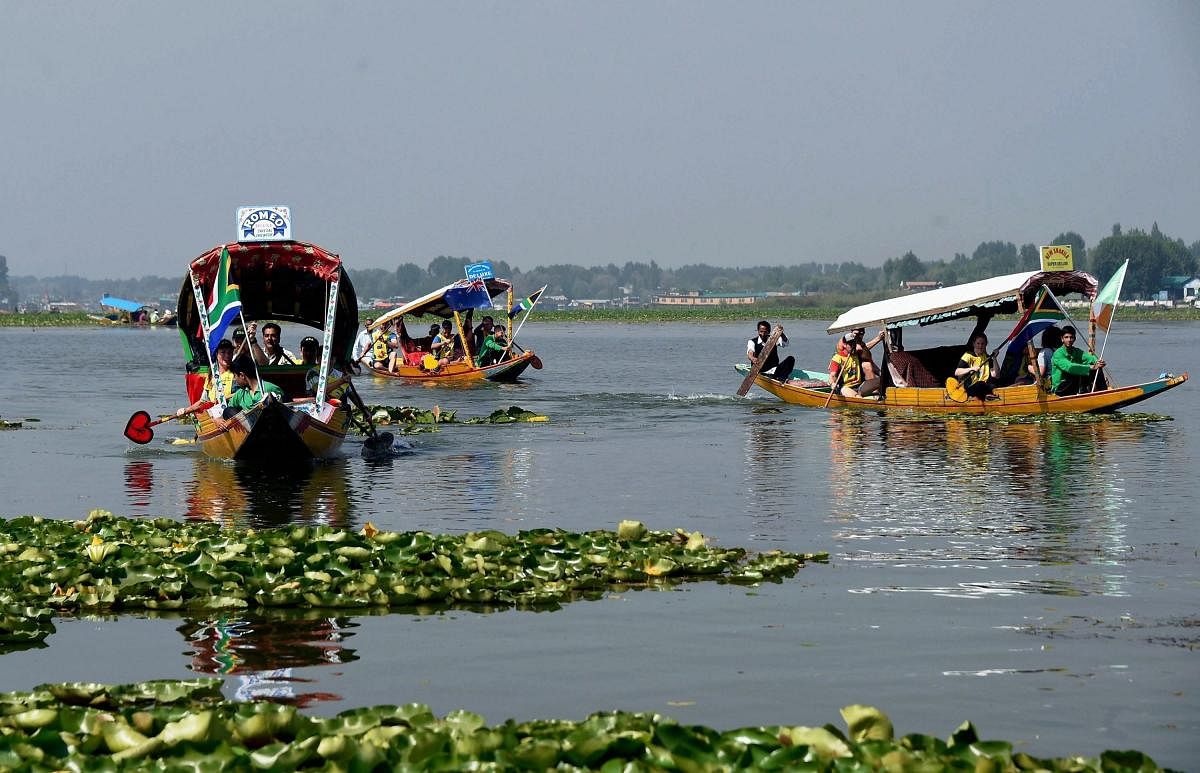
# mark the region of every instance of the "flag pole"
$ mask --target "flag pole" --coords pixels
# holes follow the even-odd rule
[[[1097,359],[1103,360],[1103,354],[1115,315],[1119,305],[1119,298],[1129,260],[1127,258],[1114,275],[1100,292],[1091,309],[1090,317],[1093,328],[1099,319],[1095,310],[1096,304],[1100,302],[1100,296],[1106,296],[1110,286],[1117,279],[1116,287],[1111,299],[1112,310],[1104,324],[1105,336]],[[1098,377],[1101,369],[1097,368],[1093,380],[1092,391],[1094,391],[1098,382]],[[1106,384],[1111,387],[1108,383],[1106,376]]]
[[[210,322],[207,311],[207,303],[203,296],[203,292],[198,279],[190,265],[188,271],[190,277],[197,306],[198,315],[200,319],[205,351],[209,366],[209,376],[214,386],[214,392],[217,398],[217,402],[224,408],[225,400],[224,391],[220,387],[212,350],[210,343]],[[178,323],[182,326],[182,320]]]
[[[256,382],[260,383],[260,391],[261,389],[261,377],[258,370],[258,365],[254,358],[254,357],[250,350],[251,346],[248,337],[246,340],[246,354],[249,356],[254,368]],[[247,324],[242,311],[239,307],[238,316],[244,332],[247,328]]]
[[[517,334],[531,313],[533,308],[540,299],[541,296],[549,285],[547,285],[539,290],[537,298],[535,298],[516,329],[510,337],[510,344],[514,342]]]

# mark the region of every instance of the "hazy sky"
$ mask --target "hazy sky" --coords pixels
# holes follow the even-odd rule
[[[287,204],[294,212],[295,236],[339,252],[351,268],[425,264],[438,255],[492,257],[526,269],[540,264],[642,261],[744,265],[853,260],[873,265],[911,249],[922,259],[947,258],[993,239],[1042,244],[1064,230],[1077,230],[1092,246],[1117,222],[1195,241],[1200,232],[1200,2],[744,2],[199,2],[72,2],[0,0],[0,249],[13,275],[74,273],[94,278],[181,274],[187,260],[234,236],[234,211],[242,204]]]

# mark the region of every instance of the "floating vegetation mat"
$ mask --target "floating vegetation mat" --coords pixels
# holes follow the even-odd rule
[[[709,546],[701,533],[651,531],[637,521],[622,521],[617,531],[570,532],[546,528],[510,534],[490,530],[457,535],[379,531],[368,523],[359,533],[324,526],[284,528],[264,531],[223,529],[215,524],[121,518],[97,509],[84,521],[69,522],[28,516],[0,522],[0,650],[36,644],[53,632],[53,615],[130,610],[211,610],[277,607],[407,609],[422,607],[481,605],[497,607],[546,608],[613,588],[703,579],[750,584],[793,576],[806,560],[828,561],[828,553],[800,554],[777,551],[749,555],[745,549]]]
[[[402,434],[415,434],[434,431],[441,425],[456,425],[530,423],[547,422],[548,418],[517,406],[497,410],[484,417],[475,417],[459,420],[455,410],[444,410],[437,406],[428,410],[405,406],[367,405],[374,425],[387,427]]]
[[[479,715],[459,710],[439,719],[425,705],[381,706],[348,710],[330,718],[307,717],[293,707],[267,703],[241,703],[224,701],[217,678],[180,681],[157,681],[115,686],[82,683],[48,684],[29,692],[0,693],[0,768],[35,770],[272,770],[321,769],[341,771],[402,770],[541,770],[661,771],[781,770],[828,771],[1001,771],[1034,770],[1077,771],[1160,770],[1150,757],[1135,751],[1105,751],[1101,756],[1040,759],[1014,750],[1008,741],[982,741],[971,723],[964,723],[946,740],[915,733],[896,739],[889,718],[875,708],[855,705],[840,711],[846,728],[790,726],[749,727],[723,732],[696,725],[682,725],[658,714],[599,712],[579,722],[558,720],[512,721],[490,728]]]

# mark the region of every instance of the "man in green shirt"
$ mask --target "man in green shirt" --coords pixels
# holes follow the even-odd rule
[[[1068,325],[1062,329],[1061,346],[1055,352],[1051,361],[1051,391],[1057,396],[1067,396],[1090,391],[1090,381],[1093,377],[1093,372],[1103,368],[1106,363],[1095,356],[1073,346],[1076,338],[1076,330]]]
[[[505,334],[505,329],[503,325],[494,326],[491,334],[485,336],[476,355],[476,366],[481,367],[493,364],[502,360],[508,349],[508,344]]]
[[[282,389],[272,383],[258,380],[253,362],[248,355],[244,354],[234,359],[230,367],[233,374],[235,390],[226,402],[229,407],[239,410],[246,410],[261,402],[268,394],[273,395],[281,402],[287,399]]]

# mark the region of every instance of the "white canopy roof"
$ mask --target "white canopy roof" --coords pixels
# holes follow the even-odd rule
[[[914,323],[934,316],[945,315],[950,318],[971,313],[972,308],[1007,301],[1015,302],[1017,296],[1029,286],[1032,280],[1042,275],[1047,280],[1068,276],[1068,271],[1061,274],[1044,274],[1038,271],[1029,271],[943,288],[915,293],[859,306],[844,312],[826,329],[830,334],[854,329],[886,325],[899,325],[906,322]],[[1091,291],[1094,294],[1095,280],[1081,272],[1071,272],[1078,276],[1085,276],[1090,281]],[[1036,285],[1051,284],[1053,289],[1054,281],[1037,281]]]
[[[469,284],[469,280],[460,280],[396,308],[390,310],[375,319],[369,329],[376,329],[393,320],[407,315],[420,316],[430,313],[441,318],[453,318],[455,308],[447,301],[446,297],[449,291],[462,288]],[[484,281],[489,297],[494,297],[509,290],[511,285],[508,281],[496,278],[489,278]]]

